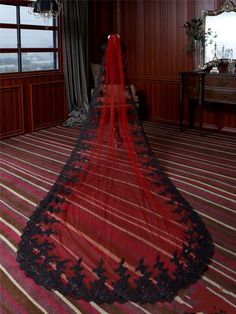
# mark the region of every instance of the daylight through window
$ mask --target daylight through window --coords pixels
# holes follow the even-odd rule
[[[38,14],[33,14],[28,6],[0,4],[0,73],[20,72],[33,71],[54,70],[58,69],[58,30],[55,19],[51,18],[46,25],[44,19]]]

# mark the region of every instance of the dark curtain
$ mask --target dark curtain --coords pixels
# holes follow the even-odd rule
[[[88,41],[88,4],[86,0],[81,1],[75,0],[62,0],[63,8],[62,20],[63,32],[63,44],[64,66],[65,79],[69,110],[69,119],[63,124],[67,126],[82,124],[84,119],[85,119],[88,108],[88,92],[87,88],[88,82],[88,49],[87,45]]]

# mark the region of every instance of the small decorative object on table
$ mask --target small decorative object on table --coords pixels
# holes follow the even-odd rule
[[[228,73],[235,74],[235,62],[232,60],[230,60],[228,64]]]
[[[195,71],[199,71],[203,68],[200,56],[201,54],[201,50],[205,43],[208,42],[210,43],[213,40],[209,37],[212,35],[212,31],[210,27],[205,33],[204,23],[202,19],[200,18],[196,19],[196,18],[191,19],[193,20],[188,21],[183,25],[186,31],[186,33],[188,37],[188,43],[186,49],[187,53],[194,53],[194,67]],[[212,37],[216,37],[216,33],[215,35]]]
[[[215,42],[214,49],[214,55],[213,59],[214,65],[210,72],[212,74],[219,74],[218,64],[217,49],[217,45]]]
[[[233,60],[233,49],[230,49],[229,52],[230,60],[229,58],[228,67],[228,73],[234,74],[235,72],[235,60]]]

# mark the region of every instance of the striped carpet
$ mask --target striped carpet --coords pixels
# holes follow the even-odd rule
[[[70,298],[66,298],[56,291],[50,292],[35,284],[33,280],[25,277],[24,273],[19,269],[16,259],[17,244],[24,226],[35,207],[47,192],[70,154],[78,134],[78,129],[70,129],[59,126],[1,141],[1,244],[0,248],[1,264],[1,314],[36,313],[79,313],[86,314],[105,313],[114,314],[120,313],[135,314],[143,313],[152,314],[165,313],[182,314],[198,313],[211,314],[236,313],[235,299],[236,287],[235,217],[236,201],[236,138],[229,134],[209,133],[204,137],[200,137],[198,131],[190,130],[180,133],[177,127],[160,124],[145,122],[144,126],[149,142],[166,172],[182,194],[200,214],[212,236],[214,243],[215,251],[208,269],[199,282],[180,292],[173,302],[141,305],[130,302],[123,304],[115,303],[111,305],[103,304],[99,306],[92,302],[87,303],[82,300],[74,300]]]

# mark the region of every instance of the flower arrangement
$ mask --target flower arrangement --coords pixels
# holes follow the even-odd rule
[[[204,29],[203,22],[200,18],[198,19],[194,18],[191,20],[186,22],[184,25],[185,30],[188,37],[189,41],[186,48],[187,53],[192,53],[195,49],[195,41],[203,42],[203,41],[205,38],[205,33]]]
[[[200,40],[204,39],[205,34],[204,29],[203,22],[200,18],[198,19],[195,18],[191,20],[186,22],[184,25],[184,26],[186,30],[187,35],[193,40]]]
[[[209,38],[213,35],[213,39],[217,37],[217,33],[213,34],[211,28],[210,28],[205,32],[203,20],[200,17],[199,19],[193,18],[192,20],[188,21],[183,25],[186,31],[186,33],[189,39],[189,42],[186,48],[187,53],[192,53],[195,49],[195,42],[198,41],[198,42],[206,45],[212,43],[212,39]]]

